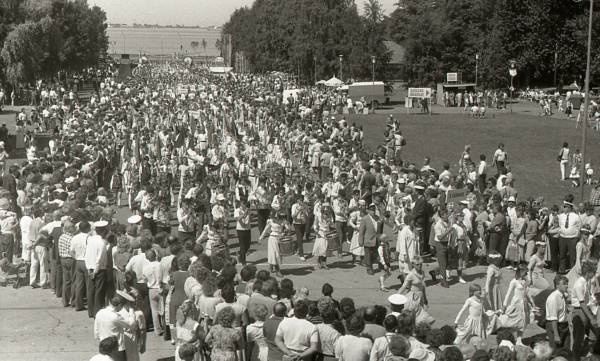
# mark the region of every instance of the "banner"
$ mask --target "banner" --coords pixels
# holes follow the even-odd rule
[[[430,98],[432,94],[431,88],[408,88],[408,97],[411,98]]]

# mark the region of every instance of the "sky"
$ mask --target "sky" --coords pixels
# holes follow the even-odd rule
[[[254,0],[124,0],[87,0],[90,5],[96,5],[104,9],[109,23],[141,24],[180,25],[218,26],[224,24],[229,18],[231,13],[237,8],[251,5]],[[387,15],[391,12],[397,0],[380,0],[384,7]],[[355,0],[361,12],[363,5],[363,0]]]

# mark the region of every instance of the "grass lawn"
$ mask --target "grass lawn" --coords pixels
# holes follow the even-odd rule
[[[560,202],[565,194],[573,193],[579,201],[580,188],[571,188],[571,182],[560,182],[560,169],[556,158],[563,142],[568,142],[572,151],[581,146],[581,129],[575,129],[574,122],[563,119],[547,118],[519,113],[497,113],[488,115],[488,119],[474,119],[460,113],[424,115],[418,114],[394,113],[394,117],[400,120],[402,131],[407,140],[407,146],[403,149],[404,158],[421,166],[425,156],[431,157],[433,167],[440,170],[444,161],[451,163],[451,169],[455,175],[458,168],[458,161],[465,145],[470,143],[472,158],[477,164],[480,154],[486,154],[489,165],[499,142],[504,143],[508,156],[508,160],[515,178],[515,186],[519,193],[519,198],[523,200],[528,196],[544,196],[548,205]],[[350,115],[349,121],[363,126],[367,145],[374,151],[384,140],[385,125],[388,114],[373,114],[371,115]],[[598,175],[600,164],[595,157],[600,151],[598,136],[589,128],[586,157]],[[589,193],[589,185],[586,189],[586,200]],[[496,169],[489,170],[494,174]]]

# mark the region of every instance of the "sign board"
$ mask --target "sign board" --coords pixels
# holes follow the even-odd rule
[[[447,73],[447,77],[446,81],[449,82],[458,82],[458,73],[454,72],[452,73]]]
[[[408,97],[411,98],[430,98],[432,94],[431,88],[408,88]]]
[[[462,189],[453,189],[448,191],[447,193],[446,204],[451,203],[458,203],[461,201],[466,199],[467,191],[466,187]]]

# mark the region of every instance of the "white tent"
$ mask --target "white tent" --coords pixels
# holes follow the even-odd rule
[[[325,85],[329,87],[338,87],[343,85],[344,84],[343,81],[342,81],[334,76],[335,77],[333,77],[325,82]]]
[[[320,80],[316,82],[316,85],[321,85],[326,84],[326,81],[324,80]]]

